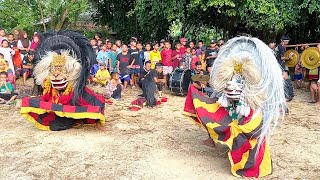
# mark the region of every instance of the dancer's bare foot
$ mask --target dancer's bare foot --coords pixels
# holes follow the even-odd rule
[[[320,101],[317,101],[319,102],[315,103],[316,106],[320,107]]]
[[[215,144],[213,140],[209,137],[207,140],[203,141],[203,144],[210,147],[215,147]]]
[[[100,123],[102,122],[97,122],[96,124],[96,128],[101,131],[105,132],[106,130],[106,128]]]

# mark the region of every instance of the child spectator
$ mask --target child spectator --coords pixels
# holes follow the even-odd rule
[[[187,70],[188,68],[190,71],[191,67],[192,59],[191,48],[188,46],[186,46],[185,53],[183,56],[182,62],[183,60],[184,62]]]
[[[116,40],[115,43],[117,47],[117,51],[116,49],[117,53],[118,54],[122,52],[121,46],[122,48],[122,44],[121,40]]]
[[[172,56],[173,69],[177,68],[179,66],[179,62],[180,62],[183,56],[183,52],[181,50],[180,52],[181,46],[180,42],[177,42],[175,46],[176,49],[172,51],[171,57]]]
[[[204,46],[204,42],[201,40],[198,41],[198,46],[196,52],[197,56],[201,56],[203,51],[206,51],[206,47]]]
[[[183,37],[181,39],[180,37],[181,49],[180,50],[182,54],[184,54],[186,50],[186,45],[187,47],[186,43],[187,45],[187,39]]]
[[[24,57],[22,64],[23,70],[22,68],[23,78],[23,82],[25,86],[26,84],[27,78],[31,77],[32,75],[34,64],[33,59],[34,61],[34,55],[33,51],[29,51],[28,55]]]
[[[138,53],[139,55],[139,64],[140,68],[138,73],[137,74],[137,80],[138,82],[139,75],[144,66],[145,61],[144,56],[143,46],[140,42],[139,44],[138,42],[137,47],[139,51]]]
[[[30,51],[36,51],[36,49],[40,43],[40,36],[36,34],[35,34],[32,39],[32,41],[30,47]]]
[[[99,47],[97,45],[97,40],[95,39],[91,39],[90,42],[91,45],[96,54],[97,55],[99,51]]]
[[[205,55],[205,51],[202,51],[200,56],[199,57],[200,60],[202,65],[202,70],[206,70],[207,68],[206,60]]]
[[[109,53],[109,68],[110,72],[117,72],[117,57],[118,53],[117,50],[117,46],[118,45],[114,44],[113,43],[111,51]]]
[[[9,105],[10,104],[16,99],[17,95],[16,93],[13,93],[13,85],[9,82],[8,81],[8,73],[6,72],[0,72],[0,102],[1,104],[5,104]]]
[[[299,61],[295,67],[295,72],[294,76],[295,82],[295,88],[300,89],[302,87],[303,75],[303,70],[300,59]]]
[[[161,55],[159,50],[159,46],[157,42],[156,42],[152,44],[153,49],[150,53],[151,69],[155,69],[155,64],[159,62],[161,62]]]
[[[99,69],[99,64],[104,64],[108,66],[109,56],[109,52],[107,52],[107,46],[104,44],[99,52],[98,51],[97,58],[97,64],[94,64],[91,69],[91,73],[94,77],[95,75]]]
[[[121,95],[122,89],[121,80],[119,78],[119,74],[116,72],[112,72],[111,74],[111,78],[112,78],[110,82],[107,84],[106,89],[106,97],[107,99],[112,98],[116,100],[120,100],[121,99]]]
[[[151,48],[151,44],[149,43],[147,43],[145,47],[144,58],[145,63],[146,61],[150,61],[150,56]]]
[[[196,67],[196,63],[200,61],[198,56],[196,54],[196,49],[192,49],[191,52],[192,55],[191,60],[191,69],[195,69]],[[200,63],[201,65],[201,62]]]
[[[140,71],[139,53],[139,48],[142,49],[142,44],[135,41],[137,40],[133,39],[132,39],[130,44],[131,46],[131,48],[129,50],[129,54],[131,55],[130,62],[130,68],[131,80],[131,84],[133,88],[137,86],[137,82]]]
[[[14,40],[14,35],[13,34],[9,34],[8,37],[8,41],[10,49],[11,48],[17,47],[17,41]]]
[[[163,67],[163,73],[165,77],[163,78],[167,79],[168,74],[171,74],[173,71],[172,61],[171,57],[172,51],[170,47],[170,43],[169,41],[165,41],[164,44],[164,48],[161,52],[161,56]]]
[[[27,56],[28,51],[29,53],[31,43],[26,32],[22,32],[19,40],[17,46],[20,50],[21,58],[22,60],[26,54]]]
[[[100,64],[100,68],[97,72],[95,76],[95,78],[93,78],[93,81],[98,84],[102,86],[108,85],[106,84],[110,81],[111,77],[108,70],[107,71],[106,64]]]
[[[158,89],[159,97],[162,98],[162,94],[163,88],[166,83],[167,82],[163,73],[163,65],[162,63],[158,63],[155,65],[156,71],[156,77],[154,79]]]
[[[317,84],[317,82],[319,79],[318,70],[319,72],[318,68],[314,68],[316,69],[311,69],[310,68],[308,77],[310,84],[310,99],[312,99],[308,102],[311,103],[315,103],[317,102],[316,97],[318,93],[318,88],[319,88]]]
[[[97,41],[97,45],[100,51],[100,49],[101,49],[103,45],[103,41],[100,39],[98,40]]]
[[[13,60],[13,62],[15,73],[16,78],[19,78],[22,74],[22,61],[20,53],[20,51],[17,47],[13,47],[13,49],[15,52],[15,53],[12,58]]]
[[[191,50],[195,49],[195,45],[194,41],[190,41],[189,44],[189,48],[190,46]]]
[[[14,71],[14,67],[12,57],[15,53],[16,52],[12,50],[9,46],[9,44],[7,40],[3,40],[2,43],[2,47],[0,49],[0,53],[3,54],[4,58],[9,64],[9,68],[13,71]]]
[[[284,83],[284,89],[286,101],[289,102],[293,99],[294,95],[294,90],[291,80],[289,78],[289,74],[288,76],[289,72],[288,71],[284,71],[283,73]]]
[[[128,52],[128,48],[126,44],[122,45],[122,51],[121,53],[117,55],[117,68],[118,72],[120,75],[120,79],[124,81],[124,91],[127,87],[128,83],[130,80],[130,78],[128,70],[130,67],[129,61],[131,57],[129,53]]]

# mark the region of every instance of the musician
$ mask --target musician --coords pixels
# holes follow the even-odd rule
[[[292,57],[292,55],[290,55],[287,57],[284,56],[285,52],[285,46],[288,45],[288,44],[290,40],[289,36],[285,35],[281,37],[281,43],[277,46],[275,50],[276,54],[276,59],[277,57],[278,62],[284,72],[284,70],[289,70],[289,68],[285,65],[285,61],[287,61],[291,59]]]

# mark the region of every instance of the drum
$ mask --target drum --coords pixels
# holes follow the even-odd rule
[[[191,80],[192,73],[191,70],[186,70],[178,68],[176,68],[173,72],[169,80],[169,88],[171,92],[175,95],[179,95],[184,96],[188,93],[188,90]]]

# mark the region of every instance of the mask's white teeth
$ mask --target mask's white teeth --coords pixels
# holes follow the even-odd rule
[[[56,82],[58,81],[51,81],[51,84],[57,84],[55,85],[63,84],[67,82],[64,78],[63,80]]]
[[[52,88],[59,89],[64,89],[68,84],[68,82],[67,82],[62,86],[56,86],[58,87],[54,86],[59,84],[52,84]]]

